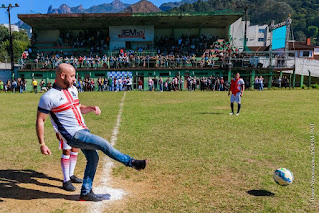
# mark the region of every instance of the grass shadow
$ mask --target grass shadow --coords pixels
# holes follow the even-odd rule
[[[254,196],[264,196],[273,197],[275,194],[266,190],[251,190],[247,191],[248,194]]]
[[[216,112],[198,112],[194,114],[208,115],[210,114],[215,115],[221,115],[226,113]]]
[[[0,202],[4,202],[1,198],[15,199],[22,200],[45,199],[44,198],[73,200],[74,201],[78,200],[79,195],[68,195],[57,193],[25,188],[19,186],[19,184],[33,184],[39,186],[46,187],[61,188],[47,183],[42,183],[36,180],[36,179],[40,178],[53,181],[57,181],[62,182],[62,180],[52,177],[48,176],[43,173],[37,172],[33,170],[0,170]]]

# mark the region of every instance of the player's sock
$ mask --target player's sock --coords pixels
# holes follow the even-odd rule
[[[63,182],[66,182],[70,180],[70,155],[62,155],[61,158],[61,166],[63,174],[64,179]]]
[[[239,113],[241,108],[241,104],[238,104],[238,108],[237,115]]]
[[[71,152],[70,157],[70,170],[69,175],[70,177],[74,175],[74,172],[76,165],[77,160],[78,152]]]
[[[231,112],[234,113],[234,103],[231,103]]]

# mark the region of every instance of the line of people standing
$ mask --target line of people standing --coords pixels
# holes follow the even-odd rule
[[[263,91],[264,85],[264,79],[261,75],[260,77],[256,76],[254,81],[255,83],[255,89],[258,89],[259,91]]]
[[[114,92],[121,91],[131,91],[132,89],[132,79],[128,77],[116,77],[112,78],[112,77],[107,78],[103,78],[99,77],[96,81],[94,79],[86,78],[83,81],[79,78],[76,87],[77,87],[79,92],[91,91],[95,91],[96,87],[98,91],[116,91]]]
[[[4,90],[5,92],[9,92],[11,91],[13,93],[17,92],[22,93],[25,91],[26,91],[26,85],[27,81],[20,78],[16,79],[18,80],[13,79],[12,81],[10,80],[9,80],[4,84],[0,79],[0,91]]]
[[[161,91],[159,92],[168,91],[178,91],[176,90],[182,91],[183,89],[183,83],[184,83],[183,79],[178,76],[171,79],[169,78],[167,78],[165,82],[161,76],[158,80],[155,76],[153,80],[151,77],[149,77],[148,82],[148,90],[151,91]],[[143,83],[141,79],[139,78],[139,89],[141,92]]]

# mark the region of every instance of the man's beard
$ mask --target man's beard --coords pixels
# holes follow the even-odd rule
[[[66,80],[65,78],[63,82],[66,87],[66,88],[70,88],[73,84],[68,82],[67,79]]]

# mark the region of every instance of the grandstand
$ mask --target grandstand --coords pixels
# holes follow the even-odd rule
[[[165,80],[170,77],[181,76],[186,80],[188,76],[207,77],[212,75],[222,77],[227,80],[231,78],[232,71],[239,71],[248,83],[248,86],[253,87],[255,75],[269,76],[264,83],[271,82],[275,71],[292,70],[294,65],[285,62],[285,66],[277,66],[273,56],[266,52],[262,53],[239,53],[237,49],[231,46],[229,33],[230,25],[243,16],[243,12],[223,11],[204,13],[163,13],[131,14],[121,13],[111,14],[107,13],[99,14],[21,14],[17,16],[33,28],[32,47],[29,55],[20,61],[22,68],[18,72],[18,76],[31,82],[31,78],[42,79],[53,82],[55,77],[54,70],[57,65],[63,62],[73,64],[77,69],[78,79],[107,77],[114,73],[121,78],[127,76],[119,76],[124,71],[133,77],[133,88],[137,88],[137,79],[141,78],[146,86],[148,78],[161,77]]]

